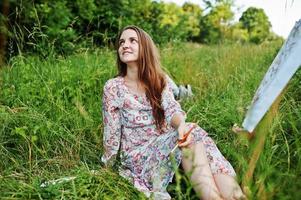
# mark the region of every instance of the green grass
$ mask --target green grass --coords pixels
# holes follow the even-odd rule
[[[115,53],[107,48],[98,50],[78,52],[74,56],[42,59],[36,56],[16,57],[10,61],[9,66],[0,70],[0,199],[144,199],[143,195],[124,179],[119,177],[115,169],[104,169],[99,162],[102,151],[102,134],[101,101],[102,89],[105,81],[116,74]],[[237,172],[239,181],[247,170],[251,144],[244,138],[238,137],[231,132],[231,128],[234,123],[242,123],[246,110],[263,76],[280,48],[281,44],[272,43],[259,46],[253,45],[231,45],[201,46],[194,44],[179,44],[167,46],[161,49],[162,63],[166,71],[179,83],[192,85],[195,98],[181,103],[188,116],[188,121],[198,122],[215,140],[223,154],[230,160]],[[257,164],[252,182],[251,190],[253,199],[298,199],[301,195],[300,189],[301,185],[300,175],[301,169],[301,121],[300,86],[301,74],[299,70],[289,86],[281,102],[279,115],[275,118],[266,141],[264,150]],[[187,178],[179,171],[177,177],[168,188],[174,199],[196,199]],[[40,184],[44,181],[60,178],[65,176],[77,176],[75,180],[41,189]],[[96,174],[90,173],[91,170],[98,170]],[[256,193],[262,194],[259,198]]]

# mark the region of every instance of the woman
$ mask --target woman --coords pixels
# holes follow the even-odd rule
[[[104,133],[103,137],[104,147],[104,154],[101,161],[110,166],[113,162],[119,150],[121,163],[118,173],[133,183],[135,187],[149,197],[156,199],[171,199],[166,190],[168,183],[172,181],[174,165],[179,165],[181,161],[186,174],[191,174],[191,180],[195,190],[203,199],[236,199],[244,197],[235,179],[235,173],[231,165],[221,154],[212,140],[203,129],[191,123],[185,123],[185,114],[178,103],[174,98],[171,87],[170,79],[164,73],[161,68],[157,49],[149,35],[141,29],[135,26],[127,26],[122,30],[117,39],[117,54],[118,76],[107,81],[104,87],[103,102],[103,111]],[[178,147],[173,154],[174,159],[171,159],[170,151],[176,146],[178,139],[182,139],[184,135],[189,129],[193,130],[184,142],[179,144],[180,148],[186,151],[188,156],[183,156],[181,151]]]

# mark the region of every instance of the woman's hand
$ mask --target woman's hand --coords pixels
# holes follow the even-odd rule
[[[180,141],[183,139],[185,134],[189,132],[189,128],[186,124],[185,122],[182,122],[179,126],[178,128],[179,140]],[[178,143],[179,147],[186,147],[190,145],[192,143],[193,139],[193,135],[191,134],[189,134],[186,139],[182,142],[181,142]]]

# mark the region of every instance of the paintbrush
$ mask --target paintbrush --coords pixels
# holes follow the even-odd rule
[[[184,135],[182,139],[178,139],[177,143],[173,149],[171,150],[170,154],[174,153],[174,152],[179,146],[179,144],[183,143],[188,139],[186,138],[190,135],[191,131],[196,127],[194,126],[192,127],[191,127],[189,131],[186,133]]]

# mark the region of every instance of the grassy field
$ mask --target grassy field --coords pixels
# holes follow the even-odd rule
[[[102,89],[105,82],[116,74],[115,53],[107,48],[90,51],[80,50],[70,57],[50,57],[42,59],[36,56],[16,57],[11,60],[8,66],[0,70],[0,199],[144,199],[143,195],[136,190],[125,180],[119,177],[114,168],[106,169],[101,166],[100,159],[102,152],[102,130],[101,105]],[[195,95],[194,98],[181,103],[183,108],[188,114],[188,121],[198,122],[216,141],[220,149],[233,165],[241,182],[248,167],[251,142],[232,133],[231,128],[234,123],[241,124],[249,104],[263,76],[282,44],[272,43],[259,46],[253,45],[230,45],[202,46],[194,44],[175,44],[161,48],[162,63],[166,71],[180,84],[191,84]],[[251,186],[251,199],[299,199],[301,195],[301,88],[301,74],[300,69],[289,85],[281,102],[279,112],[272,125],[261,156],[257,164]],[[174,199],[197,199],[181,170],[179,170],[173,182],[168,188]],[[42,182],[65,177],[77,177],[72,180],[41,188]]]

